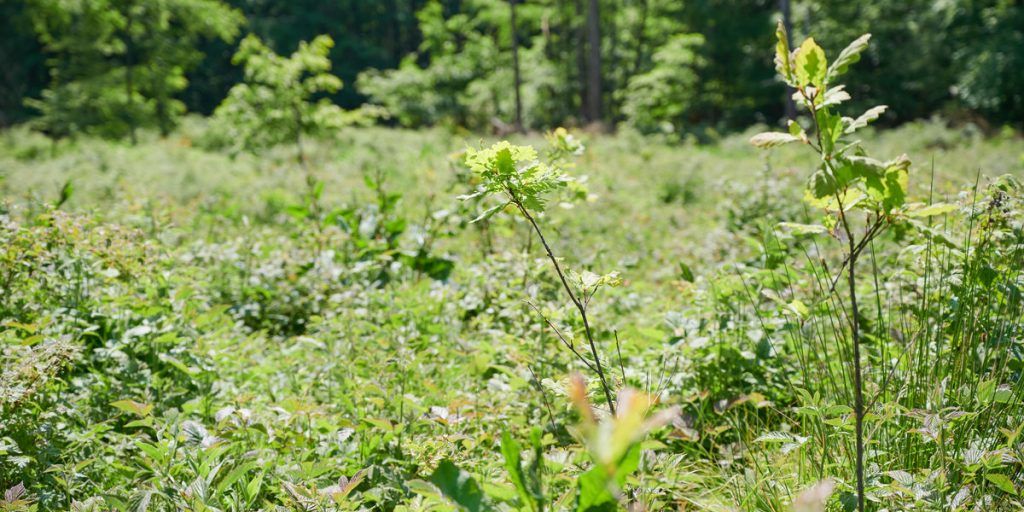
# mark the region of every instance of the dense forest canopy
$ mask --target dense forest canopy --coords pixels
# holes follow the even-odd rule
[[[993,0],[904,1],[698,0],[296,0],[104,1],[0,0],[0,25],[5,35],[0,46],[0,124],[8,125],[59,112],[64,119],[49,119],[45,130],[59,136],[77,126],[108,135],[123,135],[129,126],[152,124],[166,132],[181,112],[212,113],[242,76],[242,70],[231,61],[244,34],[254,33],[276,52],[286,54],[321,34],[330,36],[335,44],[329,60],[343,87],[324,95],[347,110],[369,103],[385,107],[384,123],[413,127],[445,123],[483,130],[520,123],[532,129],[600,122],[604,127],[631,127],[643,132],[706,136],[746,126],[754,119],[773,125],[788,116],[790,106],[764,43],[771,40],[776,21],[783,19],[796,39],[813,33],[827,51],[836,51],[855,36],[870,31],[876,42],[851,74],[851,95],[864,105],[887,104],[889,124],[937,115],[994,126],[1024,120],[1024,6],[1021,1]],[[508,94],[519,80],[518,94]],[[128,102],[133,108],[111,108]]]

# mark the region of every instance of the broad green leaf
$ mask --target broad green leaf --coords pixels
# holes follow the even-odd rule
[[[477,512],[484,510],[483,503],[483,492],[475,480],[466,472],[462,470],[450,461],[446,459],[441,462],[429,479],[445,496],[460,507],[470,512]]]
[[[852,42],[845,48],[840,53],[834,62],[828,68],[827,79],[830,81],[845,73],[849,66],[859,61],[861,54],[867,47],[872,34],[865,34]]]
[[[577,496],[577,512],[588,512],[613,511],[617,509],[614,497],[608,489],[608,482],[606,474],[600,466],[595,466],[578,477]]]
[[[905,213],[909,217],[913,217],[917,218],[922,217],[928,217],[942,215],[957,210],[957,205],[945,203],[934,203],[930,205],[917,208],[910,209]]]
[[[258,467],[258,463],[254,461],[250,461],[239,465],[232,469],[217,485],[218,492],[223,493],[229,489],[231,485],[238,481],[240,478],[253,469]]]
[[[1017,492],[1011,479],[1005,475],[997,473],[987,473],[985,476],[987,480],[1006,493],[1016,496]]]
[[[110,405],[122,411],[142,417],[147,416],[152,411],[153,407],[151,404],[146,404],[126,399],[113,402]]]
[[[809,308],[801,301],[797,299],[795,299],[786,306],[786,309],[794,314],[800,318],[806,318],[809,316],[810,312]]]
[[[755,146],[761,148],[769,148],[778,146],[793,142],[801,141],[800,137],[788,133],[778,132],[764,132],[753,136],[750,140],[750,143]]]
[[[825,152],[830,154],[833,152],[835,145],[839,140],[843,133],[843,121],[841,116],[829,113],[828,109],[822,108],[815,113],[819,129],[821,130],[822,148]]]
[[[904,155],[886,163],[885,180],[885,186],[886,190],[885,194],[884,205],[887,210],[900,207],[905,203],[907,191],[909,187],[909,172],[910,160]]]
[[[825,226],[819,225],[783,222],[779,223],[779,227],[784,230],[793,234],[800,235],[825,234],[829,232],[829,231]]]
[[[797,51],[795,63],[796,73],[798,84],[804,87],[812,85],[820,90],[824,86],[827,70],[827,60],[823,49],[815,42],[813,38],[808,38],[801,45]]]
[[[513,483],[520,498],[524,505],[528,507],[531,511],[539,512],[541,508],[536,497],[530,492],[526,474],[522,466],[521,457],[521,447],[511,436],[508,431],[502,433],[501,450],[505,463],[505,467],[509,474],[509,478]]]
[[[622,488],[625,484],[626,478],[638,469],[641,450],[639,444],[631,447],[613,469],[596,465],[579,477],[577,491],[577,512],[584,512],[613,511],[618,510],[618,504],[610,489],[615,488]],[[614,469],[613,473],[608,475]]]
[[[793,120],[789,120],[787,126],[788,130],[791,135],[797,137],[802,141],[807,141],[806,133],[803,127]]]
[[[691,283],[695,281],[695,276],[691,268],[687,264],[683,262],[678,263],[680,271],[679,278],[683,280]]]
[[[825,199],[833,197],[838,190],[838,182],[834,176],[824,170],[817,170],[811,177],[808,184],[808,191],[810,196],[816,199]]]

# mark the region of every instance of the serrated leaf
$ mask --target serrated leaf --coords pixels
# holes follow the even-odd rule
[[[823,107],[838,105],[852,98],[845,90],[845,86],[840,85],[840,86],[829,88],[825,93],[819,105]]]
[[[870,123],[878,119],[887,109],[887,105],[879,105],[869,109],[860,116],[848,124],[845,133],[850,134],[861,128],[865,127]]]
[[[1005,475],[997,473],[987,473],[984,478],[1006,493],[1016,496],[1017,492],[1011,479]]]
[[[800,137],[788,133],[778,132],[764,132],[753,136],[749,142],[753,145],[760,148],[769,148],[778,146],[793,142],[801,141]]]
[[[825,82],[827,70],[827,60],[823,49],[815,42],[813,38],[808,38],[801,45],[796,52],[795,66],[797,81],[799,85],[804,87],[812,85],[819,89],[822,88]]]
[[[775,64],[777,72],[788,82],[792,82],[792,68],[790,59],[791,53],[789,48],[788,37],[783,23],[781,20],[777,23],[776,34],[776,45]]]

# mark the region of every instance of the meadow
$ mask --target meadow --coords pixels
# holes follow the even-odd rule
[[[792,227],[822,217],[804,199],[805,182],[818,157],[795,144],[759,152],[748,141],[758,128],[709,144],[667,143],[654,137],[561,132],[510,137],[513,144],[531,145],[575,179],[527,219],[508,206],[472,223],[490,203],[472,195],[488,174],[471,171],[466,152],[484,162],[494,137],[457,131],[352,127],[331,138],[307,142],[304,165],[296,164],[293,146],[281,146],[258,157],[199,148],[206,121],[195,117],[167,138],[143,132],[137,145],[84,137],[56,143],[20,127],[0,135],[0,259],[3,379],[0,385],[0,482],[7,488],[0,510],[615,510],[809,510],[856,509],[855,428],[842,235]],[[936,121],[858,133],[871,154],[909,156],[908,200],[944,205],[919,217],[917,229],[896,226],[868,242],[858,269],[865,396],[865,495],[872,510],[1018,510],[1022,505],[1022,297],[1024,141],[1011,132],[993,135]]]

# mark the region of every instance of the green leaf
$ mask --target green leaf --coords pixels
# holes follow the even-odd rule
[[[895,159],[885,163],[886,170],[885,173],[885,198],[883,203],[885,208],[889,210],[900,207],[905,203],[907,191],[909,187],[909,171],[910,161],[904,154]]]
[[[587,512],[610,511],[616,510],[615,498],[608,489],[608,478],[602,467],[596,466],[581,475],[578,480],[577,503],[577,512]]]
[[[798,84],[803,87],[811,85],[819,89],[823,89],[827,71],[827,62],[824,51],[812,38],[807,38],[797,50],[795,65]]]
[[[217,485],[217,492],[224,493],[228,489],[243,476],[254,468],[258,467],[258,463],[254,461],[250,461],[239,465],[232,469]]]
[[[987,473],[985,476],[987,480],[1006,493],[1016,496],[1017,492],[1011,479],[1005,475],[996,473]]]
[[[906,216],[916,218],[942,215],[957,210],[958,206],[954,204],[942,203],[934,203],[930,205],[918,208],[911,209],[906,212]]]
[[[640,444],[635,444],[628,450],[613,468],[596,465],[579,477],[577,495],[577,512],[598,512],[618,510],[618,505],[615,495],[611,493],[612,488],[622,489],[628,476],[638,469],[641,450]]]
[[[927,239],[953,249],[957,249],[959,248],[958,244],[945,234],[926,225],[920,221],[913,219],[908,219],[906,224],[922,235]]]
[[[800,137],[788,133],[778,132],[764,132],[753,136],[749,142],[753,145],[760,148],[769,148],[778,146],[793,142],[801,141]]]
[[[680,271],[679,276],[682,280],[693,283],[695,280],[695,276],[691,268],[687,264],[683,262],[678,263]]]
[[[776,37],[777,41],[776,46],[775,63],[776,69],[788,84],[792,82],[792,65],[790,59],[790,52],[787,34],[783,22],[780,20],[777,25],[776,32]]]
[[[852,134],[858,129],[865,127],[871,122],[872,122],[879,118],[887,109],[887,105],[880,105],[872,108],[863,113],[863,114],[848,124],[845,133],[848,134]]]
[[[849,66],[859,61],[861,54],[867,47],[872,34],[865,34],[852,42],[845,48],[840,53],[834,62],[828,67],[827,78],[830,81],[845,73]]]
[[[828,88],[820,102],[820,106],[824,107],[838,105],[852,98],[845,90],[845,86],[836,86],[838,87]]]
[[[835,177],[824,170],[818,170],[812,175],[808,184],[808,190],[813,197],[817,199],[825,199],[833,197],[838,190],[838,183]]]
[[[505,463],[505,467],[509,474],[510,479],[514,485],[521,500],[531,511],[539,512],[541,509],[536,497],[530,492],[525,472],[523,469],[521,461],[521,447],[511,436],[508,431],[502,433],[501,450]]]
[[[488,219],[498,212],[510,204],[506,202],[490,208],[483,212],[474,219],[470,221],[471,224]]]
[[[146,404],[126,399],[113,402],[110,403],[110,405],[122,411],[142,417],[148,416],[154,407],[150,404]]]
[[[825,152],[831,154],[836,144],[839,140],[843,133],[843,121],[841,116],[832,114],[826,109],[822,108],[815,113],[819,129],[821,130],[822,145]]]
[[[783,222],[777,225],[784,230],[797,235],[802,235],[825,234],[830,231],[823,225],[806,224]]]
[[[442,493],[460,507],[471,512],[477,512],[483,510],[483,492],[475,480],[466,472],[462,470],[445,458],[429,478],[430,482],[437,486]]]

